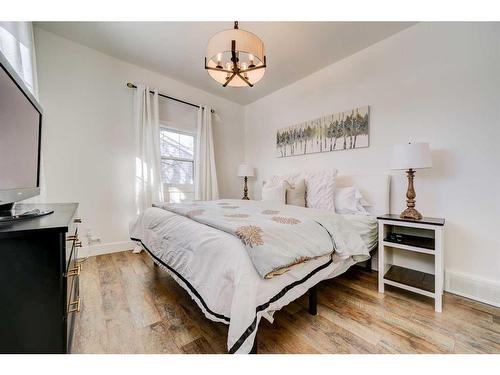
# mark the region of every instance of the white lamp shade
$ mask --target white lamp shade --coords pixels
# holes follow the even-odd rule
[[[207,59],[212,59],[219,53],[231,51],[231,41],[234,40],[236,41],[237,50],[251,54],[253,54],[259,61],[263,61],[264,53],[264,45],[260,38],[254,34],[245,30],[239,29],[229,29],[215,34],[209,41],[207,46],[206,55]]]
[[[245,30],[239,29],[230,29],[215,34],[208,42],[206,53],[206,66],[213,69],[208,69],[208,74],[219,83],[225,84],[228,76],[227,72],[215,70],[219,65],[226,70],[232,70],[231,66],[232,64],[231,60],[232,56],[231,50],[233,39],[235,42],[235,46],[238,56],[240,67],[244,72],[252,63],[256,67],[263,66],[261,68],[245,72],[245,76],[251,84],[254,84],[262,79],[265,73],[264,60],[264,44],[258,36]],[[242,79],[236,75],[227,85],[231,87],[248,87],[248,84]]]
[[[410,143],[408,144],[395,145],[393,148],[391,169],[402,169],[400,170],[431,168],[432,166],[432,162],[431,155],[428,143]]]
[[[246,164],[240,164],[238,168],[238,176],[241,177],[254,177],[254,168]]]

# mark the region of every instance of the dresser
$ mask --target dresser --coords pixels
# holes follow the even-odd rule
[[[0,353],[69,353],[71,349],[72,337],[75,314],[79,312],[81,305],[79,279],[82,264],[77,262],[80,243],[78,236],[78,225],[81,221],[77,216],[78,203],[62,203],[60,204],[20,204],[15,207],[22,210],[29,210],[37,208],[41,210],[55,210],[52,214],[36,218],[0,224]]]

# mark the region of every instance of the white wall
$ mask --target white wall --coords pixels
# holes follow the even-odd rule
[[[159,88],[161,92],[196,103],[211,105],[215,108],[221,120],[214,123],[214,137],[220,197],[239,197],[241,193],[241,182],[236,176],[237,166],[243,159],[243,107],[239,105],[158,74],[116,59],[35,27],[35,36],[38,68],[40,99],[45,115],[42,138],[47,194],[46,201],[51,202],[80,202],[79,214],[84,220],[82,227],[84,236],[87,228],[91,227],[94,234],[101,237],[102,243],[111,244],[108,248],[119,248],[128,238],[128,225],[134,214],[134,146],[132,116],[132,91],[126,87],[126,82],[142,82]],[[190,107],[183,109],[173,103],[163,103],[162,116],[169,122],[175,112],[185,125],[194,116]]]
[[[282,89],[245,107],[245,160],[256,167],[258,176],[252,185],[254,197],[259,198],[261,180],[272,174],[316,168],[337,167],[341,173],[392,173],[391,207],[393,213],[399,213],[405,206],[406,179],[403,171],[389,171],[392,144],[410,141],[427,141],[432,145],[434,168],[416,172],[417,207],[425,216],[446,217],[446,251],[447,289],[500,305],[500,202],[499,198],[500,132],[499,114],[500,106],[500,23],[423,23],[412,27]],[[275,157],[275,129],[324,115],[354,108],[363,105],[370,105],[370,148],[300,156],[281,159]]]

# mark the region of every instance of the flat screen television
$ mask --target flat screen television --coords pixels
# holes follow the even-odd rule
[[[40,194],[40,162],[41,134],[43,113],[40,105],[0,51],[0,221],[12,220],[36,216],[40,214],[40,210],[30,210],[26,212],[17,212],[14,208],[14,203]]]

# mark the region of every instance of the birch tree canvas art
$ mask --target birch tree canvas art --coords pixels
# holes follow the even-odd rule
[[[326,116],[287,127],[278,130],[276,137],[276,151],[278,157],[284,157],[314,153],[353,149],[367,147],[369,146],[369,106],[366,106]]]

